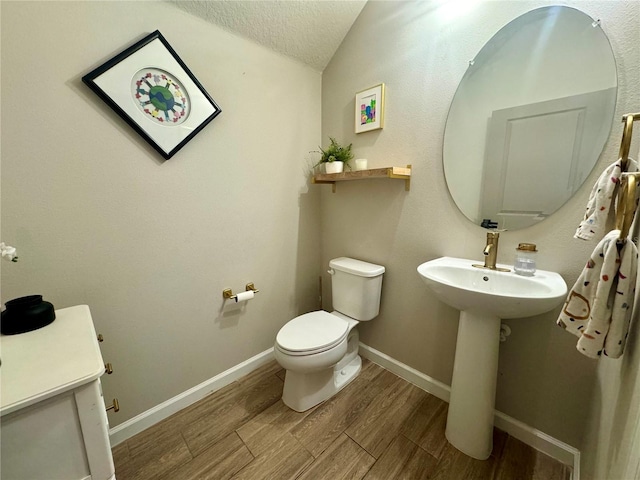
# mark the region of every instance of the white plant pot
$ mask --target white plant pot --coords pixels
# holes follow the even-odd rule
[[[339,161],[335,161],[333,162],[327,162],[323,165],[325,165],[325,170],[327,174],[335,173],[339,173],[343,172],[344,162]]]

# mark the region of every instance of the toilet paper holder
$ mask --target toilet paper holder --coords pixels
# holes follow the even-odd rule
[[[237,296],[237,295],[233,294],[232,288],[228,288],[223,290],[222,295],[223,293],[223,298],[228,299],[236,300]],[[259,290],[255,288],[254,283],[251,282],[246,284],[246,289],[244,290],[248,292],[251,291],[258,294]]]

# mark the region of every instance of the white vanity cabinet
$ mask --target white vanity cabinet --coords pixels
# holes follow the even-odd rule
[[[108,434],[108,422],[100,382],[105,369],[89,308],[85,305],[56,310],[56,320],[49,325],[28,333],[0,337],[0,408],[1,480],[116,480]]]

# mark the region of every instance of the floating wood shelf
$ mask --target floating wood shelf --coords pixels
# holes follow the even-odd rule
[[[377,178],[382,178],[399,179],[405,181],[405,190],[410,192],[411,164],[404,167],[387,167],[356,171],[351,171],[339,173],[327,174],[316,174],[311,179],[313,184],[332,184],[332,190],[335,194],[336,188],[336,182],[357,180]]]

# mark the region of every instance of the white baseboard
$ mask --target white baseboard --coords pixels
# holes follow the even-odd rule
[[[515,438],[546,454],[564,464],[573,468],[573,480],[579,480],[580,462],[580,451],[574,447],[501,412],[495,410],[494,425]]]
[[[572,480],[579,480],[580,464],[580,451],[569,445],[503,413],[496,410],[494,420],[495,426],[517,439],[546,454],[564,464],[573,468]],[[450,400],[450,386],[432,378],[418,371],[367,345],[360,343],[360,355],[381,366],[420,388],[446,402]]]
[[[360,342],[359,354],[364,357],[381,366],[423,390],[439,398],[448,403],[450,399],[450,386],[443,383],[407,365],[402,363],[387,355]]]
[[[168,417],[242,377],[273,359],[273,348],[268,349],[192,388],[116,426],[109,431],[111,445],[115,446]]]

